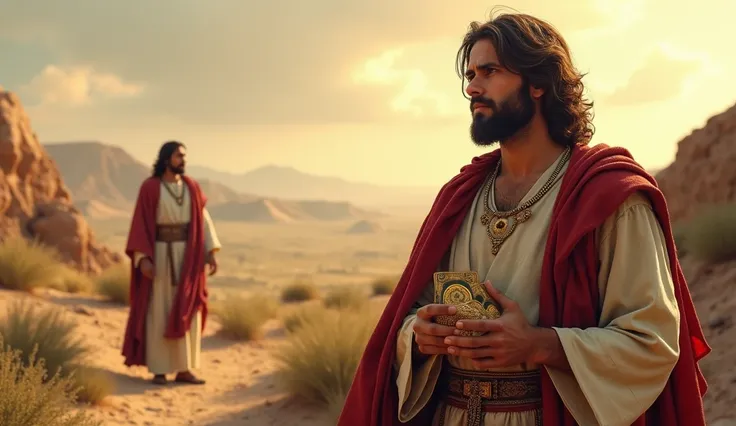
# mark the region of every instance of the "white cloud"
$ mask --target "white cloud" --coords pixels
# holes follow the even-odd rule
[[[397,66],[397,60],[403,56],[406,50],[398,48],[388,50],[377,56],[366,60],[358,70],[353,73],[353,83],[360,85],[374,85],[391,86],[397,88],[397,94],[391,98],[390,105],[393,111],[410,114],[416,117],[422,117],[430,115],[444,116],[457,115],[462,109],[458,108],[458,104],[451,99],[448,94],[431,87],[430,80],[425,72],[419,69],[403,68]]]
[[[134,97],[140,95],[144,89],[143,85],[123,81],[120,77],[114,74],[98,72],[92,68],[84,66],[66,67],[61,67],[54,65],[48,65],[27,84],[20,88],[22,94],[35,100],[37,104],[52,105],[79,106],[87,105],[98,99],[109,98]]]

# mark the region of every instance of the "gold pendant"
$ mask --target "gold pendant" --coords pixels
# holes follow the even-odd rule
[[[496,255],[499,251],[502,244],[513,232],[518,224],[525,222],[531,218],[531,210],[526,209],[510,217],[503,217],[497,216],[489,212],[485,212],[481,217],[481,223],[487,228],[487,234],[491,241],[492,249],[492,254]]]

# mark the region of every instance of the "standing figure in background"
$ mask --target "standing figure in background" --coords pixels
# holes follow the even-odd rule
[[[122,352],[127,366],[145,365],[154,376],[153,383],[167,384],[167,374],[177,373],[175,381],[193,384],[205,384],[204,380],[195,376],[191,371],[201,366],[201,339],[207,315],[206,267],[212,276],[218,268],[215,254],[221,247],[211,219],[205,207],[206,199],[199,185],[184,174],[186,150],[183,142],[169,141],[161,147],[151,176],[141,183],[125,251],[132,261],[130,296],[130,309]]]

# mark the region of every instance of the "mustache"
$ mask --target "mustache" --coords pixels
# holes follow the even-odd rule
[[[491,99],[478,96],[479,97],[475,97],[471,98],[470,107],[471,112],[479,105],[488,107],[495,111],[497,109],[496,106],[495,102]]]

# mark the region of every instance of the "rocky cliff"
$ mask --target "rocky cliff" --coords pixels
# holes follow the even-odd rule
[[[97,243],[86,221],[72,203],[72,198],[54,162],[41,145],[31,127],[30,121],[18,97],[14,93],[6,92],[0,86],[0,241],[17,236],[35,239],[58,250],[62,260],[82,271],[96,273],[121,260],[120,256]]]
[[[693,214],[707,205],[736,202],[736,130],[736,105],[709,119],[704,127],[696,130],[679,142],[675,161],[668,167],[657,174],[657,179],[667,199],[673,222],[690,219]]]
[[[736,105],[724,112],[710,118],[704,127],[696,130],[679,142],[675,161],[657,175],[657,180],[667,199],[673,223],[686,225],[702,211],[711,205],[736,202],[736,110]],[[726,259],[721,262],[709,262],[701,260],[684,250],[681,254],[681,261],[706,338],[714,351],[700,364],[710,386],[704,402],[709,421],[714,424],[716,420],[736,422],[733,416],[733,408],[736,403],[736,362],[736,348],[734,344],[736,340],[736,298],[733,291],[733,285],[736,280],[736,259]]]

